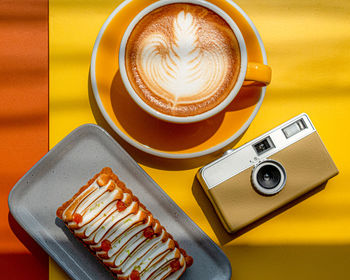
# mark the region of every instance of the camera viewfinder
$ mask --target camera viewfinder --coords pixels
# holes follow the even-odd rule
[[[253,147],[256,152],[259,156],[269,150],[275,147],[275,146],[270,137],[271,136],[269,136],[264,139],[253,145]]]
[[[303,119],[300,119],[298,120],[284,128],[282,130],[286,138],[289,138],[293,136],[306,128],[308,128],[307,127]]]

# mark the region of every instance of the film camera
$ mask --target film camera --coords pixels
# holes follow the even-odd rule
[[[309,118],[306,114],[301,114],[242,146],[236,149],[227,151],[222,157],[200,169],[197,176],[203,188],[213,205],[226,230],[231,233],[247,226],[317,187],[332,177],[338,174],[338,170]]]

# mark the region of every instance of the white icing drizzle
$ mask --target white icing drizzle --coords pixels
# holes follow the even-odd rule
[[[170,251],[166,251],[162,254],[160,255],[156,258],[151,261],[151,264],[147,266],[147,268],[142,271],[141,275],[141,279],[147,279],[158,270],[163,268],[168,265],[169,265],[172,260],[175,259],[177,254],[180,254],[178,249],[176,247],[174,250]]]
[[[79,236],[81,238],[86,238],[92,234],[109,216],[111,214],[117,209],[116,204],[112,202],[95,218],[87,224],[78,229],[75,230],[75,234]]]
[[[179,278],[184,272],[186,268],[186,264],[183,255],[181,255],[180,258],[180,263],[181,263],[185,264],[177,271],[170,275],[169,275],[171,272],[171,270],[168,265],[164,267],[162,272],[159,273],[161,274],[156,275],[153,277],[149,278],[149,280],[164,279],[166,278],[168,280],[175,280]]]
[[[91,250],[96,251],[96,255],[121,279],[128,279],[129,275],[136,269],[140,274],[140,279],[150,279],[154,280],[169,279],[178,279],[186,269],[186,265],[184,258],[179,249],[175,247],[175,243],[168,235],[158,222],[154,220],[151,214],[142,208],[137,201],[132,201],[132,196],[128,193],[123,193],[121,189],[116,186],[113,191],[107,188],[112,184],[117,185],[111,180],[104,186],[100,187],[97,183],[98,177],[91,185],[68,205],[62,215],[63,219],[71,230],[87,244],[88,244]],[[150,227],[161,234],[155,235],[150,239],[145,236],[144,231]],[[180,261],[181,268],[177,271],[173,273],[170,263],[177,259]],[[117,202],[120,197],[127,207],[122,211],[118,212]],[[108,252],[103,251],[103,241],[109,240],[111,246]],[[71,214],[72,218],[67,217],[66,212],[69,207],[75,205],[75,209]],[[74,220],[74,214],[80,214],[82,220],[78,225]]]
[[[86,239],[83,240],[86,241],[93,241],[98,247],[101,243],[103,237],[107,234],[107,238],[111,235],[115,236],[119,236],[119,234],[125,231],[132,222],[136,222],[136,218],[135,215],[131,215],[137,203],[133,202],[128,208],[121,212],[116,211],[106,219],[96,231]],[[125,217],[129,216],[130,214],[130,222],[128,218],[125,222],[121,222]],[[118,224],[118,227],[114,226]]]
[[[136,260],[132,265],[128,267],[124,266],[123,265],[122,270],[125,273],[121,276],[129,275],[132,271],[133,269],[138,268],[139,271],[144,271],[151,262],[157,257],[164,254],[169,248],[170,239],[166,242],[159,242],[159,241],[155,244],[154,244],[150,250],[142,250],[140,251],[144,251],[143,255]]]
[[[97,184],[93,184],[91,185],[90,186],[90,187],[83,191],[72,203],[64,210],[62,214],[62,218],[65,220],[67,219],[66,212],[67,214],[67,210],[69,210],[69,208],[75,201],[80,200],[80,199],[85,197],[85,200],[87,196],[88,197],[87,193],[92,194],[88,192],[92,191],[90,192],[94,191],[93,190],[98,188],[98,186]],[[73,211],[75,211],[76,207],[80,205],[79,204],[77,205],[76,205]]]
[[[128,276],[127,271],[131,272],[134,267],[138,267],[141,263],[145,263],[147,260],[147,254],[152,250],[154,250],[154,247],[159,247],[159,244],[163,243],[161,241],[164,237],[166,233],[163,229],[162,232],[159,236],[152,239],[147,239],[142,242],[137,249],[137,250],[133,251],[123,263],[120,267],[121,267],[122,272],[123,270]]]

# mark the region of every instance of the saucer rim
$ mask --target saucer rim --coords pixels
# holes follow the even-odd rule
[[[157,150],[147,146],[129,137],[115,124],[105,109],[98,91],[95,69],[96,67],[96,62],[97,54],[100,43],[105,31],[115,16],[127,5],[134,0],[126,0],[121,3],[108,17],[102,26],[98,34],[93,47],[90,66],[90,78],[92,90],[97,104],[104,118],[113,130],[125,141],[134,147],[146,153],[163,158],[174,159],[187,159],[196,158],[208,155],[218,151],[222,149],[234,141],[246,131],[255,117],[259,110],[265,97],[266,87],[262,87],[259,99],[255,106],[254,110],[246,121],[231,137],[220,143],[207,149],[201,151],[189,153],[170,153]],[[230,0],[224,0],[232,6],[241,14],[251,27],[257,38],[260,48],[263,61],[263,64],[267,65],[267,56],[262,39],[257,29],[250,18],[248,16],[236,3]]]

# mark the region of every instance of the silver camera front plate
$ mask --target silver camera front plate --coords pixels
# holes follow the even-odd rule
[[[200,176],[208,189],[212,188],[234,176],[247,169],[258,164],[272,155],[282,150],[312,133],[316,131],[312,123],[307,114],[303,113],[273,129],[257,138],[230,152],[213,162],[203,167],[200,171]]]

